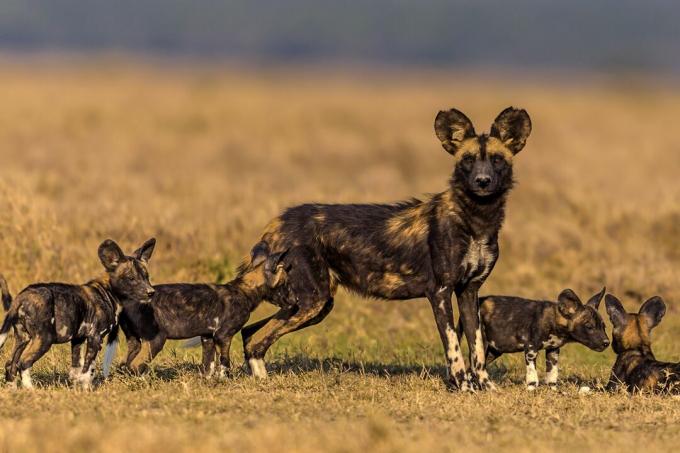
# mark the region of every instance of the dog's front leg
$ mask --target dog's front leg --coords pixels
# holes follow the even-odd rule
[[[536,389],[538,385],[538,377],[536,367],[536,359],[538,354],[536,348],[530,344],[525,347],[525,353],[526,375],[526,385],[528,391],[532,391]]]
[[[486,366],[486,350],[481,325],[481,317],[479,309],[478,292],[479,284],[470,284],[457,295],[460,314],[470,353],[470,369],[473,377],[473,381],[483,390],[495,390],[495,385],[490,381]]]
[[[473,387],[469,381],[467,375],[464,360],[460,346],[454,327],[454,317],[451,302],[452,292],[451,288],[442,285],[439,289],[428,295],[442,343],[444,347],[447,364],[447,377],[450,385],[463,391],[474,391]]]
[[[77,383],[84,363],[84,356],[82,353],[82,348],[83,340],[71,340],[71,367],[69,373],[69,377],[72,383]]]
[[[102,339],[97,336],[92,336],[87,338],[86,343],[86,351],[80,375],[78,380],[84,390],[91,390],[92,385],[94,362],[99,351],[101,349]]]
[[[556,348],[557,349],[547,349],[545,353],[546,357],[546,382],[550,387],[554,389],[557,385],[558,375],[558,364],[560,349]]]

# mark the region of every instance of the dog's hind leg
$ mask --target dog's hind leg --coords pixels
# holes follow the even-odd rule
[[[15,335],[15,342],[13,350],[6,364],[6,382],[10,383],[14,383],[14,380],[18,371],[18,366],[20,357],[30,341],[30,338],[21,324],[17,324],[14,328]]]
[[[330,313],[334,306],[334,300],[331,296],[326,302],[321,311],[313,318],[298,327],[293,331],[297,331],[321,323]],[[273,315],[246,326],[242,329],[241,334],[245,344],[246,340],[252,336],[257,331],[277,315]]]
[[[18,369],[21,374],[21,381],[23,388],[32,389],[33,387],[30,371],[34,363],[42,357],[50,348],[53,342],[52,338],[48,336],[36,336],[30,340],[26,350],[21,355],[18,366]]]
[[[284,335],[300,329],[304,324],[309,322],[319,315],[325,306],[324,302],[319,301],[313,304],[305,304],[305,306],[297,309],[291,308],[282,309],[269,319],[267,323],[244,342],[245,357],[251,370],[252,375],[259,378],[266,378],[267,374],[263,359],[267,351],[273,343]]]

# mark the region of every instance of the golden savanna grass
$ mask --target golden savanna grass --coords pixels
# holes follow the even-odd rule
[[[151,265],[152,282],[227,281],[266,225],[283,207],[302,202],[370,202],[393,201],[445,189],[453,161],[436,140],[432,124],[437,110],[454,106],[470,115],[479,131],[487,129],[497,113],[510,104],[528,109],[535,128],[526,148],[515,159],[517,187],[513,190],[501,239],[501,259],[482,291],[551,299],[568,286],[585,298],[605,285],[632,309],[648,296],[660,294],[670,307],[653,340],[658,359],[680,361],[680,285],[680,162],[676,123],[680,115],[680,89],[643,79],[503,78],[494,74],[465,74],[452,72],[339,70],[153,66],[107,61],[60,64],[44,61],[21,63],[8,60],[0,73],[0,267],[14,293],[33,281],[82,282],[101,273],[95,247],[109,236],[129,251],[151,235],[159,239]],[[4,451],[186,451],[202,449],[261,451],[444,451],[493,449],[527,451],[674,449],[680,441],[680,403],[670,397],[578,394],[579,385],[596,387],[606,381],[614,357],[611,351],[599,354],[574,345],[563,348],[560,390],[525,393],[522,356],[503,357],[490,371],[502,389],[497,393],[463,395],[446,392],[442,382],[443,356],[428,303],[367,301],[340,291],[334,312],[320,325],[284,338],[267,355],[272,379],[259,383],[240,371],[228,382],[206,382],[197,376],[198,352],[169,344],[148,376],[130,377],[119,373],[90,394],[67,388],[68,347],[55,347],[35,368],[36,392],[0,389],[0,448]],[[238,368],[242,363],[240,341],[234,342],[231,356]]]

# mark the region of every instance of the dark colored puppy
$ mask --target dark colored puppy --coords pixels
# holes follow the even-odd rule
[[[203,372],[210,376],[215,370],[215,347],[219,348],[220,364],[219,375],[224,375],[230,368],[229,351],[232,338],[248,320],[252,311],[257,307],[267,290],[276,287],[285,280],[285,265],[283,260],[289,253],[283,252],[266,257],[262,255],[252,257],[253,266],[227,284],[190,284],[184,283],[156,285],[154,295],[148,305],[135,302],[126,303],[120,317],[120,326],[126,336],[128,347],[126,367],[133,372],[145,371],[150,361],[161,351],[167,339],[184,339],[200,337],[203,349]],[[141,354],[142,344],[148,349]],[[115,348],[112,343],[106,347]],[[107,357],[113,357],[107,350]]]
[[[85,388],[90,388],[95,359],[101,347],[103,337],[116,325],[122,299],[148,300],[154,291],[149,282],[147,266],[155,245],[155,239],[150,239],[130,256],[126,256],[114,241],[106,240],[99,246],[98,255],[106,271],[105,276],[82,285],[55,283],[33,284],[21,291],[11,303],[0,331],[0,348],[6,341],[10,328],[14,328],[16,343],[10,359],[6,365],[6,380],[13,383],[17,373],[21,374],[22,386],[32,388],[30,372],[32,365],[46,353],[53,344],[72,342],[72,367],[70,376],[74,383],[79,383]],[[4,278],[0,277],[2,281],[3,299],[7,296],[11,301]],[[86,354],[81,356],[81,346],[86,343]]]
[[[613,341],[612,346],[617,356],[607,388],[610,392],[622,385],[630,392],[640,392],[644,391],[659,392],[677,392],[680,387],[680,363],[661,362],[656,360],[651,348],[651,330],[659,324],[665,313],[666,309],[664,302],[660,297],[652,297],[643,304],[638,313],[627,313],[618,299],[608,294],[605,300],[607,312],[613,325]]]
[[[604,323],[597,310],[605,292],[604,287],[599,293],[593,296],[585,305],[571,289],[565,289],[558,297],[558,302],[534,300],[505,296],[489,296],[480,298],[480,309],[487,346],[486,355],[489,363],[505,353],[524,352],[526,367],[526,384],[528,390],[533,390],[539,385],[535,361],[539,351],[545,349],[546,361],[546,384],[555,386],[558,378],[558,363],[560,348],[566,343],[577,342],[597,351],[603,351],[609,344]],[[459,324],[459,337],[461,329]]]
[[[392,204],[307,204],[291,207],[269,223],[257,246],[275,253],[299,245],[309,246],[328,271],[324,279],[327,283],[316,301],[309,301],[293,310],[294,302],[283,302],[281,311],[258,329],[243,330],[244,354],[249,363],[262,363],[266,349],[284,335],[321,321],[329,312],[327,294],[332,295],[338,285],[363,296],[389,300],[403,300],[427,297],[431,305],[447,362],[448,382],[452,388],[466,390],[494,388],[486,370],[483,339],[479,316],[478,291],[494,267],[499,254],[498,237],[504,216],[507,197],[513,185],[513,159],[524,147],[531,131],[531,121],[526,111],[508,107],[496,117],[488,134],[476,132],[469,118],[456,109],[438,112],[434,122],[435,133],[444,149],[451,154],[452,173],[447,189],[421,200],[414,199]],[[470,369],[468,373],[457,337],[451,298],[455,293],[470,354]],[[321,288],[323,282],[319,279],[313,287]]]

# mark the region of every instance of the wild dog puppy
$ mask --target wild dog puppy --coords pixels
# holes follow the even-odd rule
[[[106,240],[99,246],[98,255],[106,271],[104,276],[82,285],[58,283],[40,283],[31,285],[22,290],[11,303],[0,331],[0,348],[6,341],[10,328],[14,328],[16,342],[11,356],[6,365],[6,380],[12,384],[16,376],[20,372],[22,387],[32,388],[30,369],[54,344],[70,342],[72,350],[72,365],[70,376],[73,382],[87,389],[91,387],[94,363],[102,344],[102,339],[116,326],[118,314],[122,308],[121,299],[131,299],[146,301],[155,293],[150,283],[147,265],[155,245],[155,239],[150,239],[130,256],[126,256],[114,241]],[[6,290],[4,279],[0,277],[2,281],[3,298]],[[86,347],[85,355],[81,355],[81,347],[84,343]]]
[[[526,384],[528,390],[535,390],[538,385],[536,362],[538,351],[545,349],[546,363],[546,383],[551,386],[555,386],[558,378],[558,363],[560,348],[567,343],[577,342],[601,353],[609,344],[604,323],[598,312],[599,306],[605,292],[605,287],[599,293],[592,296],[585,305],[572,290],[566,289],[560,293],[556,302],[535,300],[506,296],[489,296],[480,298],[481,317],[487,344],[486,355],[488,364],[505,353],[524,352],[526,367]],[[462,331],[459,323],[459,337]]]
[[[268,289],[275,288],[285,280],[286,266],[290,267],[292,260],[284,262],[287,252],[268,255],[260,254],[253,256],[249,269],[227,284],[192,284],[184,283],[156,285],[154,295],[149,303],[127,302],[120,316],[120,326],[126,337],[128,348],[126,367],[134,373],[145,371],[148,364],[161,350],[168,339],[184,339],[200,337],[203,350],[202,366],[204,375],[212,375],[216,368],[216,347],[219,351],[219,373],[222,377],[230,368],[230,345],[233,337],[249,319],[251,313],[258,305]],[[148,348],[141,353],[143,344]],[[291,258],[296,256],[293,250]]]
[[[673,392],[677,393],[680,388],[680,363],[661,362],[656,360],[651,347],[651,331],[659,324],[665,313],[666,309],[664,302],[660,297],[652,297],[643,304],[637,313],[627,313],[618,299],[608,293],[605,299],[607,312],[613,325],[613,338],[612,347],[617,356],[607,387],[610,392],[623,385],[630,393],[643,391],[660,392]]]
[[[477,134],[470,120],[456,109],[438,112],[434,122],[435,132],[445,150],[452,155],[453,170],[448,188],[423,200],[415,199],[394,204],[306,204],[288,209],[267,226],[261,240],[273,254],[296,245],[307,245],[329,270],[328,283],[317,282],[317,287],[326,286],[314,302],[307,301],[304,307],[291,302],[269,321],[243,331],[245,357],[249,362],[262,363],[264,351],[281,336],[319,322],[330,312],[328,305],[337,284],[364,296],[392,300],[427,297],[431,305],[447,360],[448,381],[452,387],[467,390],[492,387],[485,366],[484,346],[479,317],[478,290],[492,270],[498,257],[498,234],[504,218],[506,199],[513,184],[512,169],[514,156],[522,150],[531,131],[531,121],[526,111],[509,107],[500,113],[493,123],[489,134]],[[456,333],[451,298],[456,293],[464,332],[469,345],[471,372],[468,376]]]

